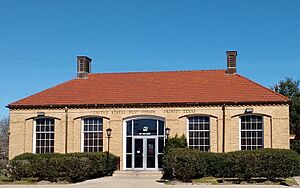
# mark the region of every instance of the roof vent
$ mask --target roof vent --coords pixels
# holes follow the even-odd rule
[[[226,51],[227,55],[227,68],[226,73],[229,74],[235,74],[237,72],[236,67],[236,61],[237,51]]]
[[[88,75],[91,71],[91,61],[93,60],[86,56],[77,56],[77,78],[80,79],[85,79],[89,78],[87,77]]]

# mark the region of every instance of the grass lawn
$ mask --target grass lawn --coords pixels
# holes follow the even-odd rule
[[[267,179],[259,178],[254,178],[250,181],[249,182],[245,181],[241,181],[237,179],[231,179],[225,178],[224,180],[224,184],[248,184],[267,185],[284,185],[289,186],[298,185],[296,181],[292,178],[280,179],[276,179],[276,181],[268,181]],[[223,180],[219,178],[209,177],[204,177],[206,178],[193,179],[192,182],[194,184],[213,184],[211,185],[223,184]]]
[[[11,180],[8,178],[2,175],[0,175],[0,184],[33,184],[37,183],[37,179],[35,178],[26,178],[22,179],[19,181],[15,181]]]

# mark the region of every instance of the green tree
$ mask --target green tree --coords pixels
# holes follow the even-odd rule
[[[296,135],[296,139],[300,139],[300,87],[299,89],[300,84],[300,80],[294,80],[291,78],[287,78],[284,80],[280,80],[277,84],[272,87],[273,90],[281,94],[290,98],[291,99],[290,110],[290,131]]]
[[[0,120],[0,160],[3,159],[7,159],[8,157],[8,151],[9,135],[9,118],[4,118]]]

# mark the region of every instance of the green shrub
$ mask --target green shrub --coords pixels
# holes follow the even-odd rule
[[[169,138],[166,140],[165,148],[165,152],[167,152],[169,149],[174,148],[187,148],[187,140],[185,136],[185,135],[180,136],[180,138],[176,133],[175,137]]]
[[[109,159],[107,159],[107,153],[101,153],[82,153],[60,154],[23,154],[16,157],[12,160],[12,167],[10,171],[14,174],[10,177],[17,179],[31,177],[35,177],[41,180],[47,180],[52,181],[65,180],[71,182],[76,182],[83,181],[89,179],[101,177],[111,175],[116,168],[118,163],[118,158],[110,153]]]
[[[300,154],[300,140],[290,140],[290,148],[295,151],[299,154]]]
[[[211,177],[210,176],[219,178],[224,177],[224,175],[226,167],[226,154],[220,153],[205,152],[201,152],[200,155],[200,156],[205,163],[206,164],[205,175],[203,176],[209,177]]]
[[[252,177],[264,177],[271,181],[272,181],[276,178],[285,178],[294,176],[299,175],[300,165],[300,156],[295,152],[291,150],[279,149],[262,149],[264,150],[246,151],[241,151],[231,152],[227,154],[227,164],[228,168],[227,170],[226,177],[234,177],[242,179],[249,181]]]
[[[200,151],[194,149],[182,148],[170,148],[167,154],[165,155],[163,160],[164,162],[163,166],[164,170],[164,177],[169,178],[175,178],[179,180],[184,182],[191,181],[192,178],[201,177],[203,177],[205,173],[204,169],[206,168],[205,165],[204,161],[200,158]]]
[[[4,159],[0,159],[0,175],[1,175],[5,172],[3,172],[6,168],[8,164],[9,166],[9,161]]]
[[[300,156],[295,151],[283,149],[267,149],[251,151],[238,151],[226,153],[215,153],[201,152],[193,149],[179,148],[172,148],[164,155],[163,166],[164,174],[166,178],[175,178],[182,181],[189,181],[193,178],[197,178],[205,176],[211,176],[221,178],[221,177],[232,178],[237,178],[248,181],[255,177],[264,177],[273,182],[277,178],[285,178],[300,175]]]

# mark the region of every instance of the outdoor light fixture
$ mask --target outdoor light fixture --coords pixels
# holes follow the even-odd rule
[[[253,108],[246,108],[245,113],[253,113]]]
[[[170,128],[167,127],[165,130],[165,134],[166,134],[168,140],[170,133]]]
[[[45,112],[37,112],[37,116],[42,117],[40,116],[45,116]]]
[[[107,128],[106,130],[107,136],[109,139],[111,136],[112,129],[111,128]]]
[[[109,159],[110,149],[109,151],[110,147],[110,141],[112,129],[111,128],[107,128],[106,130],[108,142],[107,158],[107,163],[106,164],[108,168],[109,165]]]

